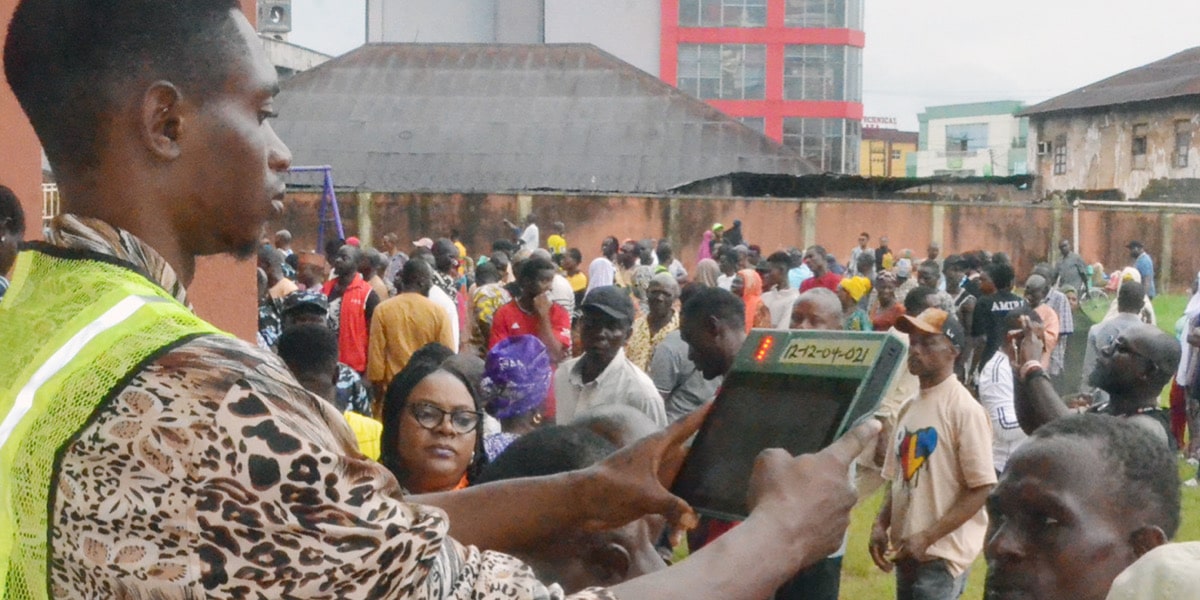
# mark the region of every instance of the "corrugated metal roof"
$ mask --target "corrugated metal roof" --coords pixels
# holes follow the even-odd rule
[[[1180,52],[1161,60],[1129,70],[1046,101],[1022,111],[1021,115],[1033,115],[1059,111],[1078,110],[1196,95],[1200,95],[1200,46]]]
[[[803,157],[705,104],[591,45],[369,44],[285,81],[276,103],[280,114],[273,124],[293,152],[294,164],[332,164],[336,185],[372,191],[495,192],[545,190],[662,193],[681,183],[738,171],[803,175],[816,171]]]

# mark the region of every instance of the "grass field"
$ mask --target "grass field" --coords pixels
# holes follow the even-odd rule
[[[849,543],[844,561],[840,598],[856,600],[894,599],[895,589],[893,576],[882,572],[872,562],[867,551],[870,529],[882,499],[881,493],[863,501],[853,512],[849,536]],[[1190,488],[1184,487],[1182,508],[1183,520],[1175,541],[1200,541],[1200,488]],[[1174,323],[1182,313],[1187,301],[1186,296],[1161,296],[1154,301],[1158,324],[1163,330],[1174,334]],[[963,597],[972,600],[982,599],[983,595],[983,582],[986,575],[986,566],[981,556],[972,567],[968,588]],[[1194,477],[1196,470],[1180,460],[1181,479]],[[1095,315],[1098,321],[1104,315]],[[1162,399],[1166,403],[1166,391]]]

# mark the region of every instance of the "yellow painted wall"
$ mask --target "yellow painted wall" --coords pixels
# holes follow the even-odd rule
[[[865,176],[888,177],[905,177],[908,154],[917,151],[917,143],[891,142],[880,140],[864,140],[860,144],[860,175]]]

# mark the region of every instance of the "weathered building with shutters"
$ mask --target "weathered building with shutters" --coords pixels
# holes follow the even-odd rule
[[[1030,120],[1031,173],[1037,175],[1038,192],[1044,196],[1065,195],[1069,196],[1102,197],[1106,193],[1115,198],[1166,201],[1200,202],[1200,137],[1196,133],[1200,123],[1200,46],[1122,73],[1037,104],[1019,113]]]

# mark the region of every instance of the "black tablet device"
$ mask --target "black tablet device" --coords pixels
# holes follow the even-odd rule
[[[782,448],[795,455],[820,451],[858,423],[874,414],[905,354],[905,344],[893,334],[856,332],[753,330],[742,348],[690,450],[671,489],[701,514],[725,520],[742,520],[748,515],[747,498],[749,480],[757,455],[766,448]]]

